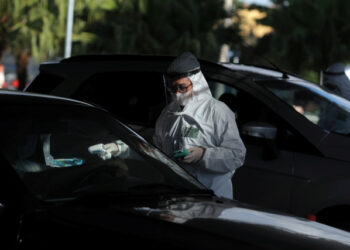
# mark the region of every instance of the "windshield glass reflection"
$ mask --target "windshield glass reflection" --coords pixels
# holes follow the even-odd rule
[[[205,189],[193,177],[154,147],[132,131],[109,116],[102,112],[93,111],[82,108],[60,108],[46,107],[29,109],[23,112],[23,107],[16,109],[5,109],[2,113],[6,118],[0,124],[0,129],[8,133],[1,135],[1,151],[24,182],[34,194],[43,199],[59,197],[76,196],[89,193],[104,192],[127,193],[131,189],[137,186],[160,185],[164,184],[186,190]],[[143,188],[138,193],[148,194],[154,191]],[[169,192],[169,188],[163,190]]]

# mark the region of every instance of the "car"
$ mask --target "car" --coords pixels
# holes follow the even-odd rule
[[[89,248],[108,249],[126,246],[131,249],[149,247],[153,249],[190,249],[197,248],[206,249],[221,248],[258,249],[350,249],[350,233],[342,230],[309,220],[215,196],[213,192],[202,185],[190,174],[152,145],[128,126],[118,120],[106,110],[84,102],[55,96],[0,90],[1,129],[0,150],[1,171],[0,178],[0,242],[3,249],[58,249]],[[103,150],[102,145],[111,142],[120,144],[119,153],[114,155],[97,154],[98,150]]]
[[[236,113],[236,121],[243,141],[247,149],[247,153],[244,165],[238,169],[233,177],[234,198],[243,202],[285,212],[302,217],[313,218],[320,222],[338,227],[350,231],[350,155],[347,150],[350,146],[349,132],[350,102],[329,92],[321,87],[298,76],[277,69],[265,68],[249,65],[222,64],[200,59],[201,68],[208,82],[214,97],[226,103]],[[162,109],[170,100],[163,78],[165,70],[175,57],[171,56],[137,55],[80,55],[53,62],[42,63],[39,68],[39,73],[27,87],[25,91],[51,94],[91,102],[108,110],[143,136],[146,140],[151,141],[156,120]]]

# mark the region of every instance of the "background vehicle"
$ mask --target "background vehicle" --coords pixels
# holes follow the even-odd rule
[[[340,97],[330,94],[314,84],[286,73],[254,67],[232,68],[215,63],[201,60],[202,70],[208,81],[214,97],[226,102],[235,113],[242,138],[247,148],[247,155],[245,163],[236,173],[233,179],[234,187],[234,197],[241,201],[287,212],[300,216],[315,216],[319,221],[349,230],[350,220],[350,155],[347,150],[350,146],[348,119],[349,120],[350,103]],[[41,64],[39,74],[28,87],[26,91],[52,94],[70,97],[95,103],[109,110],[138,131],[146,138],[151,139],[155,122],[168,97],[163,84],[163,73],[174,57],[160,56],[98,55],[94,56],[78,56],[63,60],[58,63],[49,63]],[[306,105],[306,100],[313,100],[316,104]]]
[[[218,198],[173,161],[160,152],[132,130],[119,122],[106,111],[82,102],[57,97],[5,91],[0,91],[0,108],[3,119],[0,123],[0,129],[7,132],[0,135],[0,157],[1,163],[0,186],[0,242],[3,249],[52,249],[92,247],[100,249],[114,248],[126,245],[130,248],[147,246],[158,249],[187,249],[199,248],[204,249],[231,247],[242,249],[350,249],[350,233],[312,221],[245,205],[231,200]],[[90,146],[117,140],[121,141],[126,145],[127,150],[120,154],[107,159],[100,158],[88,150]]]

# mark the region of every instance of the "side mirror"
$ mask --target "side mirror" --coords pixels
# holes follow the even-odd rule
[[[241,129],[241,133],[250,137],[260,140],[260,144],[262,142],[263,149],[262,152],[262,159],[267,160],[273,160],[278,158],[280,152],[275,142],[276,137],[277,133],[277,127],[271,124],[263,122],[250,122],[248,123],[243,125]]]
[[[243,125],[241,133],[252,137],[262,138],[272,140],[276,139],[277,129],[275,126],[268,123],[262,122],[250,122]]]

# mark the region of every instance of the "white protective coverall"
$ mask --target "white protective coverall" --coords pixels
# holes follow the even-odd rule
[[[208,84],[201,71],[189,77],[193,85],[193,91],[192,98],[181,111],[180,105],[175,101],[172,102],[164,108],[157,121],[153,140],[156,146],[163,150],[168,156],[172,156],[174,150],[187,149],[197,146],[205,148],[205,152],[201,160],[194,164],[187,164],[183,163],[182,166],[191,172],[203,184],[210,189],[212,189],[216,195],[232,199],[233,195],[232,183],[231,179],[236,169],[242,166],[245,159],[246,149],[240,137],[237,127],[234,114],[224,103],[219,101],[212,97]]]

